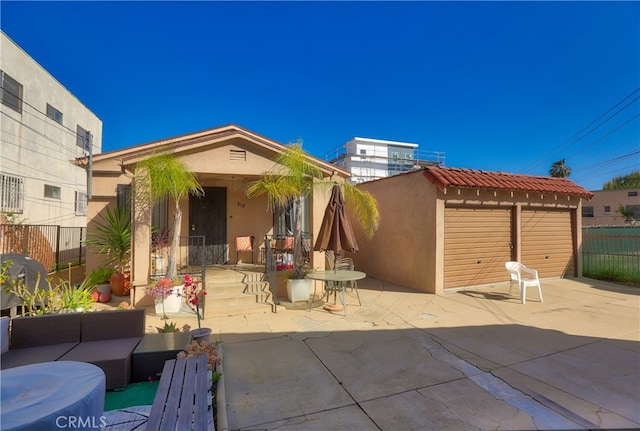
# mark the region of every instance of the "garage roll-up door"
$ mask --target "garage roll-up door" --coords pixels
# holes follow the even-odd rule
[[[495,208],[446,207],[445,212],[445,225],[444,285],[444,289],[508,281],[509,277],[503,264],[512,259],[512,222],[511,209]]]
[[[575,276],[574,259],[574,242],[571,212],[567,210],[522,210],[521,214],[521,233],[522,243],[521,252],[522,256],[521,262],[527,266],[537,270],[540,277]]]

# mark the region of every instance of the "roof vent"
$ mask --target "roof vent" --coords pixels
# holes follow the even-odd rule
[[[230,160],[233,161],[246,161],[246,151],[242,150],[230,150]]]

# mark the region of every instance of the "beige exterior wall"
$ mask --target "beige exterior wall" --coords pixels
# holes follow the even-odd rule
[[[631,188],[633,189],[607,190],[594,191],[594,197],[589,201],[584,203],[583,206],[588,212],[593,214],[593,217],[581,217],[583,226],[621,226],[625,225],[625,219],[617,211],[621,205],[627,206],[632,205],[640,206],[640,188]],[[635,197],[629,195],[635,193]]]
[[[452,188],[439,191],[419,170],[357,185],[373,193],[379,201],[381,217],[380,228],[372,239],[367,240],[359,228],[353,227],[361,250],[353,256],[356,268],[379,280],[391,282],[426,292],[438,294],[444,292],[444,244],[445,206],[457,205],[481,208],[500,207],[513,209],[515,225],[514,236],[516,244],[515,258],[521,255],[520,213],[522,209],[538,208],[568,210],[575,222],[581,209],[581,198],[574,196],[520,192]],[[579,246],[581,242],[580,223],[574,222],[573,232],[576,269],[580,275]]]
[[[366,239],[361,229],[355,224],[354,228],[360,251],[349,255],[353,258],[356,269],[366,272],[370,276],[377,279],[406,286],[428,292],[436,292],[436,265],[439,242],[437,225],[438,221],[436,189],[421,174],[412,174],[398,175],[375,181],[363,183],[357,186],[368,191],[378,199],[381,218],[379,229],[371,239]]]

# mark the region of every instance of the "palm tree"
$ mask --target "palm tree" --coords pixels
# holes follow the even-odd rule
[[[179,244],[180,228],[182,217],[182,213],[179,202],[188,195],[200,196],[204,194],[204,190],[197,180],[194,174],[188,170],[185,166],[170,153],[162,153],[149,156],[138,163],[135,168],[136,185],[143,196],[148,196],[150,205],[164,198],[171,197],[175,202],[175,209],[172,233],[172,238],[169,251],[166,278],[173,280],[177,276],[176,255]]]
[[[571,172],[571,168],[565,164],[565,159],[563,159],[553,163],[548,173],[553,177],[560,178],[566,178],[570,176]]]
[[[303,151],[301,142],[288,145],[286,150],[278,155],[274,160],[276,164],[274,168],[260,179],[248,184],[245,191],[249,198],[265,195],[269,205],[273,210],[279,205],[289,205],[292,201],[296,210],[294,233],[294,268],[291,278],[300,278],[304,277],[302,253],[302,200],[313,193],[314,188],[319,187],[329,188],[335,185],[333,181],[323,179],[322,172],[317,166],[311,163],[308,155]],[[367,236],[371,237],[377,229],[379,222],[379,213],[376,199],[369,192],[359,189],[347,182],[340,183],[347,204],[352,210],[358,222]]]

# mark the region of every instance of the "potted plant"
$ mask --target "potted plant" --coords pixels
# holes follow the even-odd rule
[[[182,211],[180,207],[181,200],[190,194],[197,196],[203,195],[204,191],[193,173],[187,170],[185,166],[170,153],[162,153],[149,156],[138,163],[134,170],[137,186],[141,199],[147,199],[149,204],[153,204],[166,197],[173,198],[175,205],[174,218],[165,278],[172,279],[177,275],[177,266],[176,257],[179,244]]]
[[[113,268],[108,266],[100,266],[95,268],[87,274],[85,281],[87,286],[95,288],[95,290],[92,294],[97,302],[105,303],[111,301],[110,277],[117,271]]]
[[[146,293],[154,297],[155,303],[155,310],[156,314],[163,313],[163,319],[167,319],[166,312],[179,312],[182,303],[183,283],[182,279],[170,279],[165,277],[158,280],[154,283],[146,288]]]
[[[131,226],[129,213],[125,208],[120,208],[113,210],[108,206],[106,209],[106,215],[101,215],[101,220],[96,221],[95,232],[91,232],[85,243],[86,244],[97,248],[97,252],[106,256],[108,264],[115,264],[117,270],[111,275],[110,280],[111,290],[115,295],[122,296],[127,294],[124,271],[129,260],[129,256],[131,248]]]
[[[198,328],[191,331],[193,336],[193,339],[199,341],[203,340],[208,341],[211,333],[212,332],[210,328],[201,328],[201,321],[202,318],[200,305],[204,299],[206,292],[202,287],[202,285],[199,280],[195,280],[189,275],[184,275],[184,289],[183,293],[186,299],[186,302],[191,309],[196,313],[197,318]]]
[[[168,244],[169,236],[169,231],[165,228],[152,233],[152,253],[153,267],[154,269],[153,274],[156,275],[163,274],[165,269],[166,261],[165,250]]]
[[[335,182],[331,179],[325,179],[320,168],[313,164],[310,158],[302,149],[302,144],[298,142],[289,146],[275,158],[276,166],[260,179],[252,182],[247,185],[245,192],[249,198],[265,195],[268,203],[274,211],[277,206],[286,206],[292,203],[296,211],[295,215],[293,234],[294,238],[293,259],[293,270],[287,275],[288,285],[293,280],[305,279],[307,269],[303,258],[302,207],[302,202],[307,196],[311,195],[316,187],[323,187],[327,189],[333,187]],[[357,188],[345,181],[338,184],[343,190],[345,198],[352,206],[357,219],[364,230],[366,235],[371,236],[378,226],[379,216],[377,202],[369,192]],[[309,287],[310,292],[311,280],[307,280]]]

